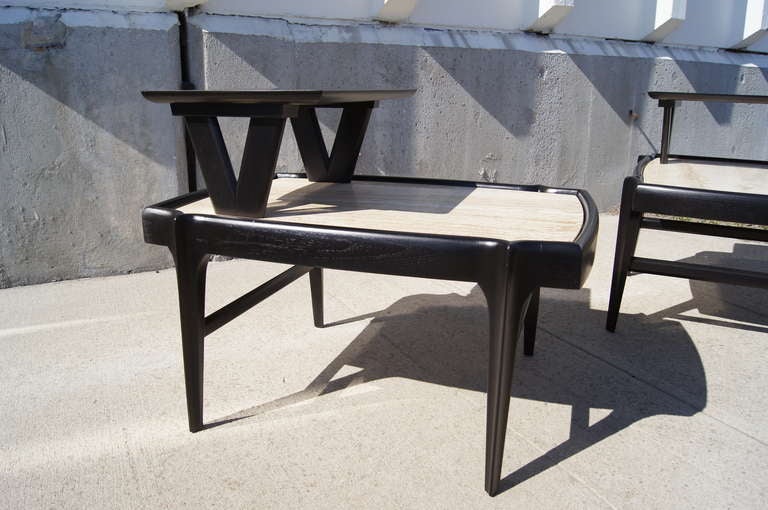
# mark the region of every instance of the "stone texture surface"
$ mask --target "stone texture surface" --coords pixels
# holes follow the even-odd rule
[[[56,11],[28,11],[24,19],[0,25],[0,226],[0,288],[62,279],[167,267],[170,258],[143,245],[139,211],[145,205],[179,193],[183,188],[175,160],[177,128],[166,109],[146,102],[138,92],[143,89],[178,87],[178,28],[162,29],[67,26]],[[131,19],[162,17],[166,14],[133,14]]]
[[[416,88],[417,92],[411,100],[384,101],[374,113],[358,166],[360,173],[544,184],[587,188],[603,210],[618,206],[622,179],[631,173],[639,155],[658,152],[661,133],[661,110],[646,94],[648,90],[667,90],[753,94],[767,94],[768,56],[656,47],[642,43],[552,38],[523,34],[355,25],[302,24],[295,22],[203,15],[192,17],[190,34],[196,84],[208,88]],[[768,159],[768,149],[763,140],[764,127],[768,122],[768,107],[684,104],[677,112],[672,148],[675,152],[725,157]],[[224,130],[235,162],[240,160],[244,135],[241,121],[224,122]],[[299,172],[302,167],[289,129],[278,169]],[[336,117],[329,111],[322,119],[328,137],[332,139]]]
[[[192,435],[187,429],[174,271],[169,270],[0,290],[0,359],[12,360],[1,369],[0,507],[7,508],[631,508],[764,508],[768,493],[768,405],[765,343],[768,326],[767,291],[645,275],[630,276],[616,334],[604,330],[617,218],[603,214],[595,265],[584,290],[543,290],[535,356],[518,356],[513,382],[501,494],[492,499],[482,491],[488,320],[483,294],[471,284],[331,271],[326,274],[326,329],[313,328],[308,279],[302,278],[210,336],[206,341],[205,422],[239,418]],[[743,265],[768,271],[766,245],[681,235],[649,231],[639,241],[642,255]],[[208,306],[211,311],[282,270],[274,264],[233,261],[208,265]]]
[[[622,178],[631,173],[638,155],[659,150],[661,111],[645,94],[650,89],[768,94],[768,56],[655,46],[637,43],[464,30],[440,30],[379,24],[307,23],[203,14],[192,15],[189,40],[193,80],[198,88],[418,88],[412,99],[382,102],[373,116],[359,162],[359,173],[569,186],[589,189],[603,211],[617,206]],[[178,27],[172,14],[3,9],[0,19],[0,175],[0,287],[155,268],[170,265],[170,256],[152,251],[141,242],[139,213],[142,206],[186,191],[184,151],[180,149],[182,131],[165,106],[147,103],[137,94],[142,89],[167,89],[179,87]],[[678,110],[672,151],[768,160],[764,137],[768,108],[721,105],[686,105]],[[243,119],[221,122],[237,169],[245,133]],[[298,173],[302,167],[289,127],[277,170]],[[325,135],[332,140],[339,112],[329,109],[320,116]]]

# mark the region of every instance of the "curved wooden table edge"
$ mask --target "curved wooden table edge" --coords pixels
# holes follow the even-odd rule
[[[485,252],[492,247],[503,250],[511,256],[526,258],[538,286],[562,288],[580,288],[589,274],[594,258],[599,219],[597,207],[591,196],[584,190],[533,185],[519,185],[433,179],[368,176],[353,176],[355,181],[411,183],[502,189],[540,193],[566,194],[576,196],[582,208],[582,226],[572,241],[506,240],[493,238],[376,230],[369,229],[282,222],[272,219],[265,221],[255,218],[183,213],[178,208],[209,196],[206,190],[185,194],[145,207],[142,212],[144,238],[147,243],[166,246],[174,250],[176,224],[180,222],[201,228],[210,234],[217,229],[225,229],[229,237],[236,240],[229,242],[217,242],[218,234],[212,235],[208,245],[212,254],[305,265],[310,265],[311,254],[291,254],[288,248],[282,254],[260,255],[246,246],[245,239],[259,233],[271,239],[281,236],[287,236],[293,239],[307,236],[326,239],[336,243],[359,243],[361,251],[383,249],[387,246],[412,248],[437,259],[450,259],[460,253],[470,258],[473,252]],[[396,271],[384,264],[355,263],[349,259],[315,264],[325,268],[463,281],[478,281],[483,279],[474,271],[456,266],[458,262],[440,262],[441,270],[433,270],[423,267],[404,267]],[[302,174],[281,174],[275,178],[301,178]]]

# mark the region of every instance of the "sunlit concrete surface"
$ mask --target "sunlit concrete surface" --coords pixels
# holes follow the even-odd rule
[[[543,292],[535,357],[517,359],[500,495],[491,499],[483,490],[487,320],[483,295],[470,284],[330,271],[326,274],[326,328],[313,328],[307,278],[298,281],[207,338],[205,420],[211,427],[194,435],[187,431],[175,282],[173,270],[0,290],[0,508],[764,508],[768,495],[768,291],[643,275],[630,276],[616,334],[604,331],[616,217],[603,215],[596,263],[585,290]],[[768,270],[767,245],[644,231],[638,255],[713,262],[732,255],[742,267]],[[277,266],[245,260],[209,264],[209,307],[210,311],[280,271]]]

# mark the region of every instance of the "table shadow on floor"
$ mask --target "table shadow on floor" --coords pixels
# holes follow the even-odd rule
[[[641,420],[656,415],[691,416],[704,408],[706,401],[706,382],[701,360],[690,338],[678,323],[637,315],[623,315],[623,332],[615,334],[604,331],[605,311],[589,309],[589,291],[549,291],[545,289],[542,300],[539,336],[534,357],[525,357],[518,351],[512,390],[512,397],[571,406],[570,438],[521,467],[505,466],[501,489],[505,490],[548,469]],[[212,423],[209,427],[253,417],[353,386],[387,378],[403,378],[472,391],[485,392],[487,387],[488,341],[488,313],[482,292],[476,286],[468,296],[420,294],[403,298],[378,313],[366,328],[303,391],[247,409]],[[592,408],[611,410],[606,416],[590,426],[589,414]],[[670,376],[677,393],[670,393],[656,383]],[[360,369],[349,375],[337,377],[345,366]],[[506,451],[515,448],[514,434],[508,433]],[[515,401],[510,405],[510,427],[514,426]],[[482,462],[484,444],[478,444],[478,462]]]
[[[692,298],[652,314],[655,319],[670,319],[744,330],[768,333],[768,289],[703,281],[689,280]],[[744,270],[760,272],[768,274],[768,245],[736,243],[731,252],[703,251],[679,261],[710,266],[731,267]],[[705,317],[688,315],[691,310],[696,310]]]

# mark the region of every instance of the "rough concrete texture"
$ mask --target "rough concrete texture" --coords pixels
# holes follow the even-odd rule
[[[384,101],[373,116],[359,162],[359,173],[449,178],[586,187],[604,210],[618,205],[622,178],[631,173],[638,156],[658,151],[661,129],[661,110],[645,94],[649,90],[768,94],[768,56],[661,47],[640,43],[561,38],[519,34],[379,26],[316,24],[207,15],[192,16],[191,38],[195,80],[199,88],[418,88],[412,100]],[[768,160],[763,128],[768,122],[768,108],[721,105],[686,106],[677,113],[673,143],[675,152]],[[278,167],[286,172],[302,170],[290,131]],[[224,123],[234,159],[240,158],[244,136],[243,122]],[[321,119],[330,138],[337,120],[330,112]]]
[[[661,111],[644,95],[648,89],[767,93],[768,56],[651,46],[644,44],[503,33],[339,23],[307,24],[277,20],[199,14],[191,17],[190,38],[191,66],[197,88],[417,88],[412,99],[382,102],[372,119],[359,163],[359,173],[542,184],[587,188],[604,210],[618,204],[621,178],[630,173],[638,155],[658,151]],[[174,14],[111,13],[104,11],[62,11],[1,8],[0,19],[0,287],[161,267],[171,263],[168,255],[150,250],[141,240],[139,212],[143,206],[186,190],[180,125],[170,115],[167,106],[148,103],[137,94],[142,89],[170,89],[179,87],[178,28]],[[678,111],[673,151],[768,160],[764,137],[768,108],[723,105],[686,106]],[[222,121],[237,168],[245,132],[244,120]],[[303,169],[289,128],[277,170],[294,173]],[[332,139],[339,111],[328,110],[320,116],[326,136]]]
[[[117,20],[127,27],[85,25],[79,14],[0,8],[0,146],[0,287],[168,266],[170,259],[166,254],[149,249],[142,241],[140,210],[145,205],[179,193],[182,188],[176,163],[177,127],[165,108],[145,102],[138,92],[143,89],[179,87],[178,33],[173,14],[103,14],[98,21]]]
[[[768,497],[767,292],[759,290],[645,275],[630,276],[616,334],[604,330],[616,218],[603,215],[594,269],[585,289],[576,291],[543,290],[536,355],[518,358],[513,382],[501,494],[492,499],[483,492],[483,474],[488,318],[482,293],[470,284],[329,271],[326,276],[326,329],[313,328],[307,277],[301,279],[215,333],[206,342],[205,419],[213,427],[193,435],[187,431],[174,271],[54,283],[0,290],[0,359],[9,360],[0,371],[0,410],[0,508],[638,508],[764,508]],[[767,245],[706,238],[650,231],[644,233],[639,246],[643,256],[664,255],[676,260],[720,262],[735,255],[742,267],[768,271]],[[213,310],[280,271],[280,266],[234,260],[209,265],[208,310]]]

